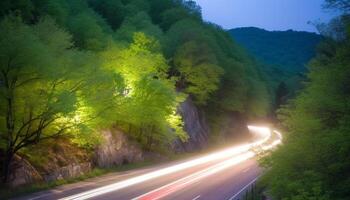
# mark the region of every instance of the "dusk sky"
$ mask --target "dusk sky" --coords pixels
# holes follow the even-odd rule
[[[247,27],[251,26],[263,28],[269,30],[286,30],[291,29],[301,31],[317,32],[315,28],[307,23],[309,21],[315,21],[319,20],[323,22],[329,21],[336,14],[330,11],[323,11],[322,6],[324,0],[195,0],[202,8],[203,17],[207,21],[213,22],[220,25],[226,29],[229,29],[239,27]]]

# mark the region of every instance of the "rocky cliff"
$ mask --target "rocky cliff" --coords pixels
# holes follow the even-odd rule
[[[48,182],[63,179],[67,179],[83,175],[91,171],[95,167],[105,168],[124,164],[142,161],[144,158],[142,150],[135,142],[129,140],[125,134],[117,129],[113,128],[113,129],[102,131],[102,142],[92,153],[77,147],[69,142],[68,140],[57,140],[48,142],[30,150],[33,156],[21,157],[17,155],[14,160],[11,167],[13,170],[10,179],[10,185],[14,187],[21,185],[30,184],[43,181]],[[44,150],[40,148],[46,148]]]
[[[102,131],[103,142],[96,148],[94,155],[94,162],[96,166],[101,167],[112,167],[118,165],[143,161],[144,158],[142,150],[138,144],[129,140],[125,134],[121,131],[115,128],[115,129],[106,130]]]
[[[191,98],[187,98],[180,106],[178,110],[183,119],[184,123],[184,130],[189,134],[189,140],[186,142],[182,142],[177,139],[174,145],[174,149],[178,152],[188,152],[197,150],[205,148],[208,144],[208,140],[209,132],[208,124],[204,115],[194,104]]]
[[[17,155],[15,155],[12,162],[11,166],[10,166],[13,170],[9,178],[10,186],[14,187],[20,185],[22,185],[30,183],[34,183],[43,181],[43,178],[37,170],[25,159]]]

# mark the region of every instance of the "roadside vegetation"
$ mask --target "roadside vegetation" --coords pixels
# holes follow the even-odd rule
[[[350,99],[350,27],[349,15],[350,9],[350,0],[327,0],[325,5],[326,9],[334,9],[344,14],[325,25],[319,25],[321,32],[328,38],[319,46],[317,56],[310,62],[309,67],[310,71],[307,75],[308,80],[305,84],[305,88],[299,92],[298,96],[278,111],[281,127],[285,130],[284,145],[267,158],[263,162],[268,171],[261,181],[273,199],[294,200],[345,200],[350,198],[350,156],[350,109],[349,105]]]

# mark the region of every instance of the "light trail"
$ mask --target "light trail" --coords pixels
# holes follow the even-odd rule
[[[219,164],[224,164],[220,167],[215,165],[217,169],[212,169],[209,174],[216,173],[230,166],[243,162],[244,160],[234,162],[234,160],[244,155],[249,155],[253,157],[256,155],[251,150],[252,148],[261,146],[265,150],[272,148],[281,142],[274,143],[266,149],[262,145],[268,141],[271,137],[271,129],[264,127],[248,126],[249,130],[256,135],[259,139],[255,142],[237,146],[221,151],[214,153],[189,161],[172,166],[142,175],[112,184],[94,189],[74,195],[70,196],[60,199],[61,200],[83,200],[87,199],[118,190],[140,183],[163,176],[203,164],[213,161],[221,159],[229,158],[230,159]],[[280,138],[275,141],[279,141],[283,138],[280,134]]]
[[[258,154],[252,150],[247,152],[243,153],[220,163],[200,171],[180,179],[142,195],[135,198],[132,200],[157,200],[162,198],[170,194],[180,190],[191,184],[195,183],[202,179],[214,174],[220,172],[245,161],[256,156]],[[274,131],[279,138],[271,143],[273,144],[261,146],[263,150],[269,150],[274,148],[281,143],[282,136],[278,131]],[[254,131],[262,132],[269,136],[268,140],[271,136],[271,132],[270,129],[257,127],[250,127],[249,130]],[[243,190],[246,188],[242,189]]]
[[[254,157],[255,155],[256,154],[251,151],[247,152],[230,159],[205,169],[190,175],[175,181],[171,183],[156,189],[152,191],[140,196],[133,199],[134,200],[157,200],[168,195],[172,193],[180,190],[184,188],[188,185],[195,183],[204,178],[224,170],[240,163]]]

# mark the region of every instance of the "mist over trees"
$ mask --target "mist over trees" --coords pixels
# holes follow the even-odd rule
[[[194,1],[172,0],[29,0],[2,0],[0,4],[0,72],[0,145],[2,178],[5,183],[8,177],[11,162],[15,154],[27,153],[42,141],[60,137],[68,138],[72,143],[86,149],[91,148],[99,142],[99,130],[115,125],[122,129],[147,149],[154,150],[165,148],[177,138],[186,141],[189,135],[183,130],[183,122],[177,111],[177,106],[188,97],[192,98],[198,106],[216,109],[221,112],[235,111],[251,117],[264,116],[270,108],[268,92],[263,78],[255,64],[221,27],[202,21],[200,8]]]

